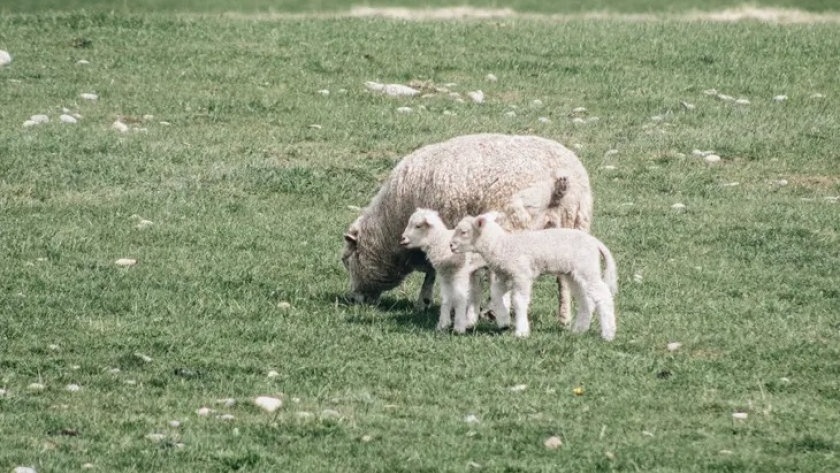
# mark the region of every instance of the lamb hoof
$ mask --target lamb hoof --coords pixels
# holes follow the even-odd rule
[[[530,335],[530,331],[528,330],[518,330],[515,332],[515,336],[519,338],[526,338]]]
[[[615,337],[615,332],[613,331],[610,331],[606,332],[602,332],[602,338],[606,341],[612,341]]]
[[[415,305],[415,309],[422,312],[428,310],[432,305],[432,300],[428,298],[423,298],[419,300],[418,300]]]
[[[456,326],[453,328],[453,332],[459,335],[463,335],[466,333],[467,327],[462,327]]]
[[[437,331],[445,331],[449,329],[451,325],[449,324],[442,324],[438,323],[435,328],[436,328]]]

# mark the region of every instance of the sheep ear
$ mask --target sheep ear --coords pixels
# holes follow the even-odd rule
[[[479,216],[475,221],[475,226],[478,228],[483,228],[487,221],[486,217],[484,216]]]
[[[352,246],[354,246],[358,244],[358,231],[354,230],[344,234],[344,238],[347,243]]]

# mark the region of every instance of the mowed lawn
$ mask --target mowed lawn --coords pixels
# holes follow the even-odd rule
[[[95,471],[756,471],[838,471],[840,467],[840,202],[840,82],[840,32],[835,25],[663,22],[506,20],[454,22],[412,22],[360,19],[266,21],[162,14],[75,13],[0,15],[0,48],[14,56],[0,77],[0,470],[75,471],[90,463]],[[464,337],[433,331],[437,315],[412,309],[421,278],[416,274],[374,308],[345,305],[348,279],[339,259],[345,227],[401,156],[423,145],[476,131],[537,134],[574,147],[590,173],[596,200],[593,232],[610,247],[619,265],[618,337],[608,344],[594,331],[575,337],[556,325],[556,286],[547,277],[534,288],[531,338],[520,340],[485,323]],[[365,90],[364,82],[424,83],[432,97],[393,99]],[[252,403],[260,395],[278,397],[284,405],[268,415]],[[711,151],[723,159],[710,164],[692,151]],[[23,127],[35,114],[46,114],[51,122]],[[474,104],[465,94],[482,89],[486,102]],[[543,446],[554,435],[563,442],[556,450]],[[78,115],[76,124],[61,123],[61,114]],[[118,267],[118,258],[137,259],[135,266]],[[462,102],[433,86],[461,93]]]

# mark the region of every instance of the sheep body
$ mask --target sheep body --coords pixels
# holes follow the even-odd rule
[[[429,209],[417,209],[411,216],[402,235],[401,243],[405,248],[422,250],[440,278],[441,282],[441,296],[440,317],[436,328],[443,331],[452,325],[451,313],[454,308],[455,316],[454,330],[458,333],[464,333],[468,327],[474,325],[477,321],[480,307],[481,285],[479,270],[487,265],[478,253],[459,254],[451,252],[449,244],[455,231],[447,228],[436,211]]]
[[[420,251],[403,248],[399,244],[400,236],[411,214],[418,208],[437,209],[441,219],[448,227],[453,227],[462,217],[494,210],[501,211],[499,222],[507,231],[551,226],[579,228],[588,232],[592,216],[593,199],[587,172],[574,153],[555,141],[539,137],[497,134],[476,134],[462,136],[420,148],[406,156],[397,164],[372,200],[347,230],[342,260],[350,275],[351,299],[357,302],[374,302],[383,291],[393,289],[413,270],[425,271],[426,275],[418,302],[421,307],[430,306],[435,273]],[[564,290],[561,296],[561,319],[568,314],[569,294]]]
[[[516,317],[515,332],[517,336],[529,336],[530,330],[527,314],[533,282],[541,274],[568,275],[572,291],[578,303],[578,311],[573,329],[577,334],[589,329],[593,309],[597,308],[600,318],[602,336],[606,341],[615,338],[616,328],[613,296],[618,290],[616,264],[608,248],[598,239],[587,233],[576,229],[556,228],[508,233],[495,221],[496,213],[492,212],[476,217],[466,217],[456,226],[450,248],[456,253],[478,252],[495,275],[495,280],[491,285],[491,298],[497,321],[501,327],[510,323],[508,302],[503,297],[509,292]],[[602,279],[600,256],[604,257],[606,268]]]

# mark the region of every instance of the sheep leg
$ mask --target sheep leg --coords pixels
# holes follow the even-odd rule
[[[510,326],[510,314],[509,310],[510,304],[510,294],[507,288],[506,279],[502,276],[497,274],[492,278],[491,285],[491,309],[494,314],[498,328],[506,328]]]
[[[570,282],[571,290],[574,294],[578,306],[578,310],[573,327],[572,332],[576,334],[580,334],[589,330],[591,323],[591,318],[593,306],[592,302],[584,289],[578,281],[572,278],[567,280]]]
[[[531,281],[517,281],[514,286],[512,298],[512,302],[515,315],[515,335],[518,337],[526,337],[530,335],[530,330],[527,311],[530,303],[531,291]]]
[[[614,310],[614,300],[606,283],[601,280],[597,280],[591,289],[591,296],[598,310],[601,329],[601,334],[603,339],[609,341],[614,339],[616,332],[616,322]]]
[[[424,280],[420,291],[418,300],[415,306],[417,310],[424,311],[430,308],[433,303],[433,298],[434,284],[436,276],[436,271],[430,267],[426,271]]]
[[[452,295],[455,312],[455,317],[454,332],[461,334],[465,333],[468,327],[467,306],[469,297],[468,278],[464,281],[459,281],[455,282]]]
[[[558,292],[558,318],[561,326],[567,326],[570,320],[571,310],[571,292],[569,286],[569,282],[565,276],[557,276]]]
[[[480,310],[480,307],[482,292],[480,271],[475,271],[470,275],[469,290],[469,303],[466,310],[467,320],[468,326],[473,326],[477,323]]]
[[[444,281],[441,285],[441,302],[439,320],[437,324],[436,329],[440,331],[448,329],[452,324],[451,314],[452,308],[452,288],[448,281]]]

